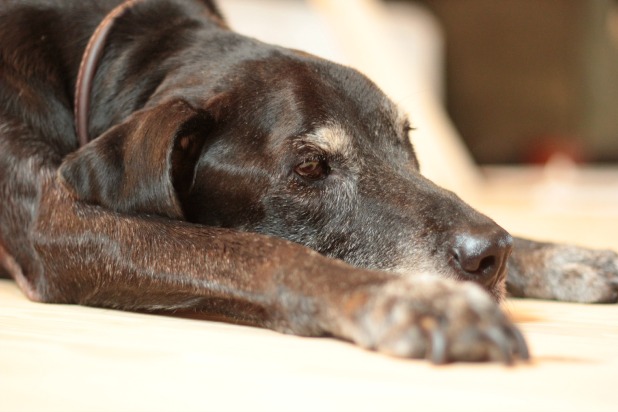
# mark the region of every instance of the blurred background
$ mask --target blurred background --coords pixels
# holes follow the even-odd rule
[[[411,137],[420,159],[423,174],[450,190],[495,219],[513,233],[544,239],[571,241],[591,246],[618,248],[618,116],[618,0],[218,0],[233,29],[268,42],[304,50],[337,62],[355,67],[373,80],[408,113],[416,129]]]
[[[475,159],[481,163],[542,163],[558,152],[578,162],[618,162],[618,2],[611,0],[518,0],[504,1],[482,0],[423,0],[443,26],[446,43],[446,99],[448,111]]]

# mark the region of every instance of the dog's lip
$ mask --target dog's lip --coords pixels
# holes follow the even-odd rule
[[[501,303],[505,298],[505,289],[506,288],[497,286],[490,289],[486,289],[496,302]]]
[[[468,282],[475,283],[491,295],[495,301],[499,303],[503,301],[506,295],[506,285],[507,269],[505,264],[495,276],[490,279],[475,279],[470,277],[466,277],[458,273],[453,272],[445,277],[448,277],[463,282]]]
[[[491,281],[490,283],[485,285],[481,284],[482,287],[488,291],[497,302],[500,302],[504,300],[505,296],[506,277],[508,272],[506,263],[503,263],[499,271]]]
[[[387,269],[387,271],[399,274],[403,276],[415,277],[420,276],[431,276],[451,279],[463,282],[470,282],[475,283],[482,287],[485,291],[489,293],[496,302],[500,303],[506,298],[506,280],[508,271],[507,262],[508,258],[503,260],[497,273],[490,279],[484,282],[480,279],[476,280],[464,276],[449,268],[448,270],[432,269],[422,268],[424,269],[398,268]]]

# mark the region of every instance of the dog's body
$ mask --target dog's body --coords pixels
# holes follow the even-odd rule
[[[435,361],[526,358],[526,344],[495,303],[504,295],[504,282],[513,295],[593,302],[616,301],[617,255],[516,239],[514,252],[509,258],[512,238],[493,222],[422,177],[408,135],[406,118],[371,82],[353,70],[295,51],[267,45],[231,32],[211,2],[194,0],[149,0],[138,3],[115,21],[94,81],[88,135],[98,137],[79,149],[73,125],[74,88],[82,55],[94,28],[119,1],[5,1],[0,7],[0,215],[0,263],[31,299],[137,310],[191,310],[301,335],[332,335],[399,356],[430,357]]]

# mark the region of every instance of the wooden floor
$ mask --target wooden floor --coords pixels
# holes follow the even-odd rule
[[[492,364],[458,364],[436,367],[422,361],[401,360],[366,351],[333,339],[303,338],[288,336],[265,330],[212,322],[72,306],[38,304],[27,301],[11,281],[0,281],[0,411],[186,411],[197,410],[236,411],[430,411],[618,411],[618,305],[582,305],[540,301],[508,300],[504,307],[521,327],[530,343],[534,358],[532,362],[509,367]],[[519,213],[505,205],[517,203],[506,195],[484,205],[505,219],[510,230],[519,229],[529,235],[559,238],[618,249],[618,203],[612,203],[612,191],[604,197],[597,198],[589,192],[586,198],[594,202],[571,215],[553,210],[551,206],[521,209],[535,204],[536,199],[519,206]],[[618,174],[614,173],[607,188],[618,181]],[[508,193],[518,193],[515,184]],[[568,198],[582,199],[574,192]]]
[[[359,349],[347,343],[325,338],[300,338],[258,329],[210,322],[71,306],[29,303],[10,281],[0,281],[0,411],[175,411],[207,410],[228,411],[413,411],[442,410],[465,411],[617,411],[616,384],[618,380],[618,307],[611,305],[590,306],[538,301],[509,300],[505,306],[527,335],[534,357],[532,362],[511,367],[483,364],[458,364],[436,367],[422,361],[399,360]]]

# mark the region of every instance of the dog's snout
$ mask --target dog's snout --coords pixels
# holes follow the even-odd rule
[[[511,236],[507,232],[496,226],[489,229],[479,229],[456,235],[452,250],[453,256],[452,263],[455,269],[460,273],[464,275],[467,279],[476,281],[480,283],[493,283],[496,277],[503,274],[506,265],[506,261],[511,251],[513,241]]]

